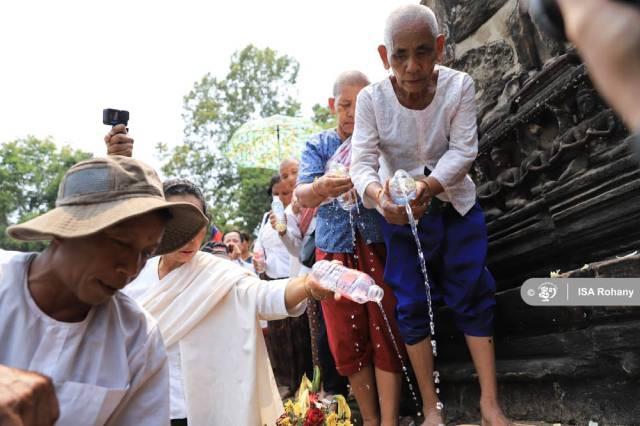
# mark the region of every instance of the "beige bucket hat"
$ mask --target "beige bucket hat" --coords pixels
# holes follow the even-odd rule
[[[164,197],[161,181],[153,168],[140,161],[128,157],[118,156],[111,156],[107,158],[96,158],[77,163],[66,172],[60,184],[55,209],[26,222],[7,228],[7,234],[16,240],[27,241],[49,240],[55,237],[64,238],[75,238],[89,236],[130,218],[158,210],[168,210],[172,217],[167,222],[163,238],[156,254],[164,254],[177,250],[192,239],[209,222],[206,217],[194,204],[183,202],[167,202]]]

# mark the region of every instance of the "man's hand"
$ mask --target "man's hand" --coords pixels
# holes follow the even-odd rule
[[[37,373],[15,369],[0,365],[0,426],[30,426],[53,425],[59,416],[59,408],[54,388],[50,379]]]
[[[118,124],[112,128],[108,134],[104,138],[107,149],[107,155],[118,155],[132,157],[132,154],[134,139],[128,136],[126,126],[123,124]]]
[[[313,185],[316,193],[325,197],[326,198],[334,198],[352,189],[354,187],[350,177],[339,177],[324,175],[317,180]]]
[[[237,245],[232,243],[228,243],[227,246],[228,251],[228,255],[231,260],[236,260],[240,258],[241,258],[242,252],[241,248]]]

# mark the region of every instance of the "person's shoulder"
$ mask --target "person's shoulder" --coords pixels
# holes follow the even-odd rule
[[[339,139],[339,137],[334,129],[328,129],[321,132],[315,134],[310,137],[308,144],[319,147],[331,142],[333,142],[336,138]]]
[[[24,268],[26,263],[28,263],[31,257],[36,255],[36,253],[29,253],[14,251],[8,251],[0,249],[0,282],[4,281],[5,277],[10,271],[15,270],[19,270],[20,268]]]
[[[15,251],[9,251],[0,249],[0,265],[4,265],[8,264],[12,262],[19,262],[24,261],[35,253],[30,253]]]
[[[439,80],[443,81],[446,86],[454,86],[463,87],[470,84],[473,85],[474,83],[473,78],[466,72],[440,65],[438,67],[439,76]]]
[[[128,354],[132,354],[137,352],[143,347],[151,346],[154,347],[163,346],[157,321],[141,306],[131,297],[121,292],[116,292],[112,298],[104,304],[99,306],[94,323],[99,327],[107,327],[111,328],[110,333],[120,334],[125,343],[125,349]]]
[[[366,86],[359,92],[358,97],[358,102],[363,100],[368,101],[377,99],[383,97],[387,94],[387,87],[390,83],[389,78],[385,78],[381,80],[370,84]]]

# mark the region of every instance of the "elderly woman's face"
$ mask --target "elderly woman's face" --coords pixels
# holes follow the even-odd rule
[[[282,164],[279,171],[282,182],[287,182],[291,186],[295,187],[297,179],[299,169],[299,165],[297,161],[291,161],[291,160]]]
[[[422,93],[429,89],[434,68],[443,51],[444,45],[444,36],[434,37],[429,27],[423,23],[415,22],[406,24],[393,34],[393,50],[387,55],[383,60],[386,66],[391,68],[400,88],[409,93]]]
[[[162,239],[166,220],[159,213],[149,213],[112,226],[94,235],[87,237],[55,240],[56,249],[55,256],[61,263],[59,270],[61,280],[81,303],[91,305],[103,304],[118,290],[122,289],[137,276],[149,258],[153,256]]]

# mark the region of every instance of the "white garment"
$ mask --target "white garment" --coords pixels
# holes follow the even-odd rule
[[[170,419],[180,419],[187,418],[187,414],[182,376],[179,344],[176,343],[166,347],[168,358],[169,369],[170,397]],[[138,302],[142,300],[145,293],[153,286],[159,282],[158,271],[160,256],[148,260],[145,266],[136,279],[125,287],[122,292],[126,294]]]
[[[258,319],[280,319],[290,315],[297,316],[304,312],[306,304],[302,303],[290,312],[286,309],[284,295],[287,280],[263,282],[236,263],[199,251],[192,260],[171,272],[160,281],[157,274],[157,260],[151,260],[131,286],[138,289],[147,287],[138,300],[158,321],[164,340],[169,348],[179,347],[180,361],[179,367],[188,421],[191,426],[220,425],[244,425],[251,426],[272,425],[283,410]],[[171,376],[176,374],[174,362],[170,362]],[[142,284],[138,280],[149,280]]]
[[[169,386],[167,357],[156,322],[129,297],[118,292],[106,303],[93,307],[83,321],[74,323],[56,321],[41,311],[31,296],[27,284],[27,272],[35,253],[24,253],[11,257],[0,255],[0,363],[12,367],[35,371],[50,377],[55,386],[61,414],[56,425],[167,425],[169,421]]]
[[[252,262],[248,262],[243,260],[239,258],[240,259],[233,260],[231,260],[249,271],[255,274],[255,270],[253,266]]]
[[[299,216],[294,214],[290,204],[285,210],[285,214],[287,223],[287,232],[283,235],[278,234],[289,254],[290,262],[289,276],[294,277],[308,274],[310,269],[302,264],[299,257],[303,239],[299,225]],[[315,229],[315,216],[306,233],[309,234]]]
[[[364,88],[358,95],[356,106],[355,128],[352,137],[352,163],[350,171],[354,184],[366,207],[373,208],[377,203],[364,195],[367,186],[373,182],[385,182],[397,169],[403,169],[413,176],[423,175],[425,165],[432,171],[431,175],[442,184],[445,191],[437,196],[444,201],[450,201],[455,209],[462,215],[466,214],[476,202],[476,186],[467,174],[476,157],[478,148],[474,83],[468,74],[438,65],[439,72],[435,97],[424,110],[412,110],[400,105],[389,78]]]
[[[275,279],[289,277],[290,263],[290,258],[289,253],[279,236],[277,231],[269,224],[269,213],[267,212],[263,217],[256,241],[254,247],[263,249],[265,253],[266,268],[265,272],[268,277]]]

